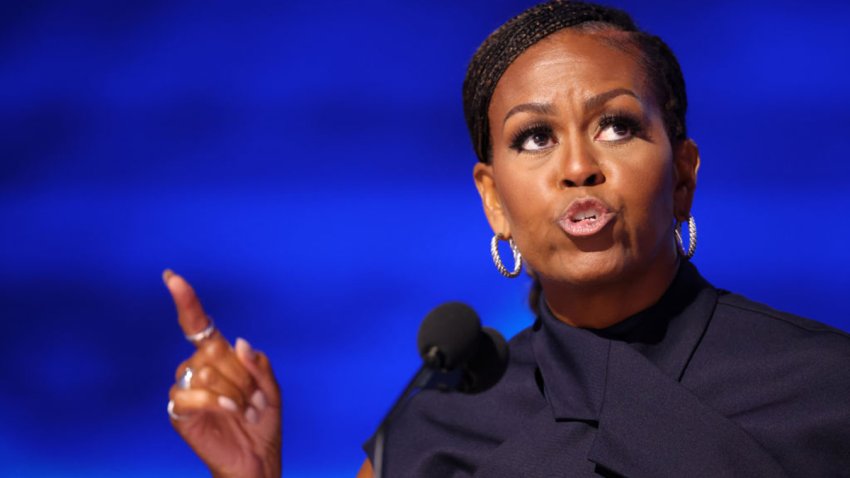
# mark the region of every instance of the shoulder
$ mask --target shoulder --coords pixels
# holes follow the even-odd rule
[[[807,351],[818,354],[823,359],[828,357],[845,360],[850,358],[850,334],[822,323],[778,310],[740,295],[719,290],[717,303],[707,335],[717,335],[730,344],[750,344],[741,353],[781,352],[785,354],[801,353]]]
[[[736,294],[719,291],[716,307],[703,337],[692,359],[695,368],[731,377],[746,378],[748,384],[764,384],[767,388],[780,387],[789,392],[795,389],[802,388],[807,390],[832,389],[834,393],[850,393],[850,335],[842,331],[819,322],[783,312]]]
[[[850,362],[850,334],[816,321],[783,312],[741,296],[720,290],[716,306],[704,335],[694,353],[686,375],[713,374],[730,375],[741,374],[756,383],[770,380],[774,383],[796,382],[797,386],[821,384],[827,386],[841,376],[842,386],[850,390],[850,367],[845,366]]]
[[[734,316],[746,320],[751,320],[759,322],[764,321],[763,325],[769,326],[788,327],[804,333],[824,334],[838,338],[839,342],[845,341],[850,347],[850,334],[822,323],[777,310],[764,304],[753,301],[741,295],[719,289],[718,308],[720,313]]]
[[[850,392],[850,334],[816,321],[780,311],[737,294],[717,289],[717,300],[709,322],[693,354],[683,377],[683,383],[700,384],[709,387],[740,381],[741,390],[753,389],[754,394],[774,389],[790,391],[800,388],[808,389],[831,388],[837,393]],[[710,395],[722,393],[730,387],[726,386],[705,392]],[[760,384],[766,387],[759,391]]]
[[[404,470],[410,476],[446,476],[455,468],[473,467],[484,460],[488,453],[518,428],[525,418],[547,405],[535,380],[536,365],[531,344],[533,331],[530,326],[509,340],[509,363],[503,378],[492,388],[476,394],[466,394],[429,389],[420,391],[411,397],[391,426],[393,453],[387,456],[387,470]],[[373,458],[374,437],[363,446],[369,457]]]
[[[736,294],[719,291],[718,300],[710,321],[682,379],[682,384],[707,404],[735,422],[782,462],[785,469],[805,474],[818,470],[826,476],[850,464],[850,408],[846,404],[850,387],[850,335],[827,325],[774,309]]]
[[[445,392],[438,390],[423,390],[412,400],[409,408],[412,416],[418,415],[431,424],[439,423],[452,424],[462,423],[470,420],[478,424],[489,422],[493,432],[498,435],[510,419],[505,416],[535,409],[538,405],[537,401],[542,398],[536,384],[534,371],[537,365],[533,354],[531,342],[532,328],[528,327],[516,335],[508,342],[509,348],[508,366],[502,378],[492,388],[476,394],[465,394],[457,392]]]

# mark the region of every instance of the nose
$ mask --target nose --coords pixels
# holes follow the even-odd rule
[[[560,170],[559,186],[565,188],[596,186],[605,182],[605,176],[598,163],[590,151],[582,145],[576,144],[564,152],[559,164]]]

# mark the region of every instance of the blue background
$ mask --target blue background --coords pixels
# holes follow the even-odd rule
[[[360,447],[418,364],[414,338],[421,318],[438,302],[464,300],[477,309],[485,322],[510,336],[531,322],[524,304],[528,280],[506,281],[494,270],[487,251],[490,234],[470,177],[474,159],[463,120],[459,90],[468,60],[485,35],[531,2],[289,1],[261,3],[167,2],[4,2],[0,8],[0,319],[0,476],[205,476],[205,468],[171,429],[164,410],[175,366],[193,351],[179,333],[170,299],[158,276],[169,266],[193,282],[209,312],[229,337],[243,336],[271,356],[285,394],[285,476],[353,476],[364,458]],[[850,329],[848,221],[850,74],[850,6],[841,2],[697,2],[611,2],[632,12],[641,26],[663,37],[680,57],[690,93],[689,130],[702,149],[702,166],[694,211],[701,235],[695,262],[710,281],[781,309]]]

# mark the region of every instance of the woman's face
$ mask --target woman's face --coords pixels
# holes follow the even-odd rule
[[[544,285],[593,286],[644,277],[654,268],[673,268],[677,260],[672,231],[675,218],[688,218],[698,162],[695,146],[688,140],[674,150],[667,135],[659,106],[636,55],[603,40],[604,33],[584,33],[566,29],[547,37],[520,55],[501,77],[492,97],[488,115],[492,144],[492,163],[476,165],[475,178],[492,229],[515,240],[525,260]]]

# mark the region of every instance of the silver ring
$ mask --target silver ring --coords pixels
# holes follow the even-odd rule
[[[215,331],[215,327],[214,323],[211,318],[208,317],[209,325],[205,328],[199,332],[192,334],[186,334],[185,337],[189,342],[196,344],[210,337]]]
[[[173,400],[169,400],[167,407],[167,412],[171,419],[178,421],[183,419],[184,418],[174,412],[174,405],[175,405]]]
[[[181,389],[189,389],[191,386],[191,382],[194,373],[191,367],[186,367],[183,374],[181,376],[177,381],[177,387]]]

